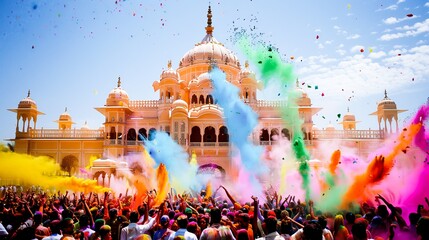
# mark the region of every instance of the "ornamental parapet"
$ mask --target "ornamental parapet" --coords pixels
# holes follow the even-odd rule
[[[30,132],[29,137],[32,138],[36,138],[53,139],[57,138],[78,139],[86,139],[84,138],[92,139],[94,138],[99,139],[103,139],[104,137],[104,131],[102,130],[94,130],[72,129],[67,129],[63,130],[57,129],[31,129]]]
[[[312,133],[312,139],[384,139],[385,135],[384,131],[380,130],[313,130]]]

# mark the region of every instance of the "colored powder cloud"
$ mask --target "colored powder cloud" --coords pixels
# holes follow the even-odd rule
[[[239,37],[238,44],[242,50],[253,64],[257,67],[261,74],[261,78],[265,87],[269,84],[276,83],[280,86],[292,86],[296,78],[291,65],[283,62],[278,52],[271,46],[265,46],[262,44],[251,44],[244,33]],[[297,100],[299,96],[299,92],[295,91],[289,87],[281,88],[281,96],[287,96],[287,103],[280,108],[282,118],[293,133],[292,146],[296,158],[299,163],[299,172],[303,181],[302,186],[305,191],[306,199],[310,199],[310,169],[308,163],[310,155],[305,145],[303,134],[301,128],[303,122],[299,115],[297,104]]]

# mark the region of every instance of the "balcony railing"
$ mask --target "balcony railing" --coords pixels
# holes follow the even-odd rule
[[[313,134],[313,139],[384,139],[384,132],[381,130],[315,130],[311,133]]]
[[[30,132],[29,137],[32,138],[57,139],[59,138],[74,139],[92,139],[94,138],[99,139],[103,139],[104,137],[104,131],[102,130],[93,130],[71,129],[67,129],[63,130],[57,129],[31,129]]]

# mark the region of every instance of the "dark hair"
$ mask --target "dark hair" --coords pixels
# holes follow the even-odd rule
[[[267,218],[266,218],[264,222],[265,222],[265,223],[267,234],[274,232],[277,230],[277,219],[275,217],[271,216]]]
[[[319,224],[318,223],[310,222],[303,228],[303,238],[301,239],[308,240],[322,240],[323,238],[323,231]]]
[[[137,223],[139,218],[138,213],[139,212],[133,211],[130,213],[129,219],[130,217],[130,222],[133,223]]]
[[[346,218],[347,223],[352,224],[353,224],[356,218],[356,216],[351,212],[347,212],[345,216],[345,220]]]
[[[325,217],[323,216],[319,216],[318,219],[318,221],[317,221],[319,225],[322,229],[325,229],[327,225],[327,221]]]
[[[351,231],[355,239],[367,239],[367,232],[366,234],[367,224],[363,221],[359,221],[354,224],[353,225]]]
[[[211,221],[212,225],[214,223],[220,223],[221,219],[221,210],[218,208],[214,208],[212,209],[211,209],[210,213]]]
[[[409,217],[410,224],[416,226],[419,219],[420,219],[421,215],[417,213],[411,213],[410,212]]]
[[[416,231],[417,229],[417,234],[422,237],[423,240],[425,240],[429,239],[429,217],[425,216],[420,218],[417,224]]]

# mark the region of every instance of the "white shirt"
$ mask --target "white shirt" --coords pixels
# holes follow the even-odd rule
[[[151,229],[154,224],[156,219],[154,218],[152,218],[148,223],[143,225],[139,225],[136,223],[131,223],[126,227],[121,230],[120,240],[131,240],[140,235],[145,233],[150,229]]]
[[[194,233],[189,232],[185,229],[179,229],[176,233],[172,234],[171,233],[168,240],[175,240],[173,239],[178,236],[182,236],[186,239],[184,240],[198,240],[198,239]]]
[[[257,240],[286,240],[280,235],[279,234],[279,233],[275,231],[276,232],[273,232],[265,236],[266,237],[257,238]]]

